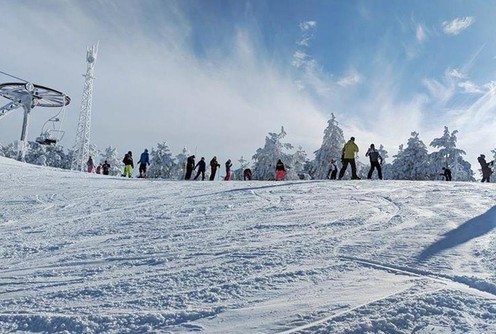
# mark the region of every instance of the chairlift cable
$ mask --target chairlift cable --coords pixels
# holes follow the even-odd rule
[[[20,80],[26,83],[28,83],[28,81],[18,77],[14,76],[2,71],[0,71],[0,73],[10,77],[14,78],[18,80]]]

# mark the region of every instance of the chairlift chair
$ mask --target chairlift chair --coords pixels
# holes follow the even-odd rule
[[[60,127],[61,126],[57,127],[56,123],[61,121],[59,117],[57,117],[63,110],[57,114],[57,115],[51,118],[44,123],[40,136],[36,138],[36,142],[42,145],[48,145],[46,146],[54,145],[61,141],[66,131],[61,130]],[[47,128],[48,123],[52,123],[52,128]]]

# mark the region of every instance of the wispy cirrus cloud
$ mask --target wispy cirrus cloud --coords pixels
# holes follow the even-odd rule
[[[463,18],[457,18],[451,21],[444,21],[442,24],[443,29],[444,33],[451,35],[457,35],[461,32],[465,30],[469,27],[475,22],[475,18],[473,17],[465,17]]]
[[[337,81],[337,84],[342,87],[352,86],[360,82],[361,81],[361,77],[359,73],[354,69],[353,69],[343,77]]]
[[[422,43],[426,41],[428,36],[427,33],[426,28],[421,24],[417,24],[416,29],[416,38],[417,42]]]

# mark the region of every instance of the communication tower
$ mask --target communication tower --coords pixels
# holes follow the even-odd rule
[[[98,43],[87,49],[87,54],[86,58],[87,64],[87,70],[85,76],[85,81],[82,99],[79,119],[77,132],[73,149],[73,157],[71,167],[72,170],[84,171],[89,156],[90,144],[92,96],[93,90],[94,70],[98,49]]]

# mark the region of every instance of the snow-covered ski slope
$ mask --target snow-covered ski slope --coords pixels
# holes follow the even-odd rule
[[[373,181],[231,182],[192,182],[117,178],[38,167],[0,157],[0,333],[330,333],[496,333],[496,185],[476,183]]]

